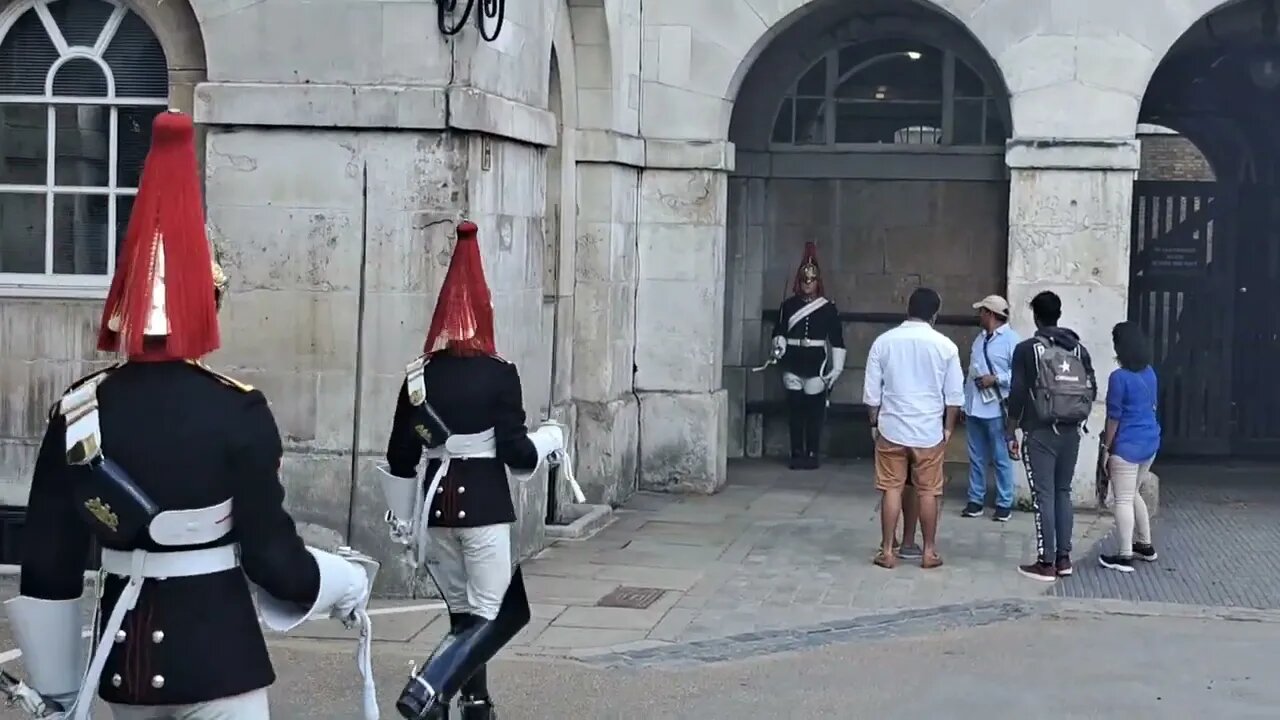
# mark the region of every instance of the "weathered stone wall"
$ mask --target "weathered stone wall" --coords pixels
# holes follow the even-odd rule
[[[381,518],[383,511],[374,465],[382,456],[405,363],[420,351],[436,295],[450,259],[455,221],[464,214],[481,225],[486,272],[492,287],[500,351],[521,368],[527,414],[535,422],[548,402],[550,371],[541,348],[543,151],[533,146],[456,133],[408,133],[256,129],[236,132],[213,130],[208,140],[208,212],[211,235],[234,282],[224,315],[224,347],[212,360],[262,389],[271,399],[288,450],[284,473],[290,507],[300,521],[345,531],[350,508],[354,544],[393,556]],[[534,483],[513,487],[520,509],[519,548],[527,553],[541,546],[546,485]],[[392,566],[383,578],[388,590],[405,581]],[[353,441],[358,462],[352,491]]]

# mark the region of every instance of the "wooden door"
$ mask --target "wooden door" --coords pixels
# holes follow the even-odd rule
[[[1280,383],[1276,380],[1280,367],[1280,243],[1276,243],[1280,205],[1276,200],[1274,185],[1248,185],[1241,195],[1240,228],[1236,238],[1237,271],[1235,287],[1234,319],[1236,351],[1233,376],[1235,416],[1234,420],[1233,454],[1280,457]]]

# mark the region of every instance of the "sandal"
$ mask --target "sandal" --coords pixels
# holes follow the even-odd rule
[[[922,569],[932,569],[940,567],[944,564],[942,557],[935,552],[928,556],[922,558],[921,565]]]
[[[879,550],[873,559],[873,564],[886,569],[892,569],[896,567],[897,561],[896,557],[892,554],[887,555],[881,550]]]

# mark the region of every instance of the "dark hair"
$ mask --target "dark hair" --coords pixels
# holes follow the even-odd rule
[[[1043,291],[1035,296],[1030,303],[1034,318],[1041,324],[1047,326],[1057,325],[1062,313],[1062,303],[1060,297],[1051,291]]]
[[[1136,322],[1126,321],[1117,324],[1113,327],[1112,334],[1114,348],[1119,365],[1123,368],[1135,372],[1143,370],[1152,364],[1152,351],[1150,342],[1142,328]]]
[[[908,301],[907,311],[909,318],[926,321],[932,321],[939,311],[941,306],[941,299],[937,292],[927,287],[921,287],[913,291]]]

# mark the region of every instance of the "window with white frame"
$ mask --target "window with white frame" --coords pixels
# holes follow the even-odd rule
[[[100,293],[108,284],[124,236],[150,138],[152,119],[168,105],[168,74],[163,48],[144,21],[117,0],[22,0],[0,11],[0,292],[22,290],[73,296],[88,291]]]
[[[866,146],[870,145],[1003,147],[1008,136],[1007,101],[971,67],[953,53],[911,40],[879,39],[853,43],[826,53],[800,76],[782,101],[773,127],[773,146],[812,149],[818,146]]]

